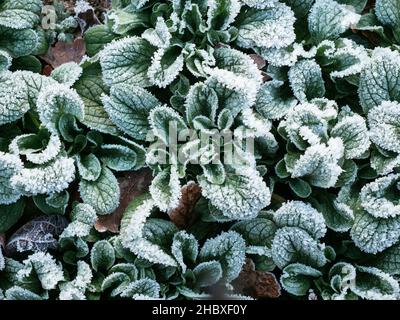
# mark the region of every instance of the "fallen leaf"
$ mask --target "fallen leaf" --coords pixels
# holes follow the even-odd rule
[[[84,33],[89,27],[100,24],[100,22],[95,13],[95,10],[92,5],[87,2],[83,1],[76,3],[79,4],[75,6],[75,16],[77,20],[81,30],[81,33],[84,34]]]
[[[266,60],[261,57],[260,55],[256,54],[249,54],[249,55],[260,70],[264,68],[266,65]]]
[[[182,195],[178,205],[175,209],[169,211],[168,213],[170,218],[178,228],[182,229],[186,229],[193,223],[196,217],[193,215],[193,210],[197,202],[201,196],[201,187],[193,181],[189,181],[186,185],[182,187],[181,192]]]
[[[42,70],[42,74],[46,76],[50,76],[52,71],[53,71],[53,68],[49,65],[47,64]]]
[[[97,221],[95,225],[95,229],[100,232],[104,232],[109,231],[114,233],[118,233],[121,220],[124,212],[129,203],[136,197],[142,194],[147,191],[151,183],[152,179],[152,172],[148,169],[143,169],[133,172],[129,172],[118,178],[120,189],[121,196],[120,197],[120,203],[118,208],[114,212],[109,215],[100,216]]]
[[[234,288],[241,294],[251,296],[255,298],[278,298],[281,294],[281,287],[274,274],[270,272],[255,270],[254,262],[250,259],[246,259],[246,263],[243,268],[237,279],[233,283]]]
[[[67,62],[73,62],[80,63],[82,59],[86,52],[84,40],[81,38],[76,38],[72,43],[62,42],[57,42],[54,46],[49,48],[48,52],[44,55],[40,57],[54,68],[56,68],[61,65]]]
[[[58,243],[57,238],[68,224],[68,220],[64,217],[59,215],[42,215],[30,221],[17,230],[10,238],[6,246],[6,250],[7,254],[11,255],[18,252],[35,251],[46,251],[49,249],[56,249]]]

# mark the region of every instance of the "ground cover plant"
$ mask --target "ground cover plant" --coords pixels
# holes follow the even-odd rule
[[[170,0],[56,1],[0,0],[0,299],[12,300],[29,299],[298,299],[399,299],[400,261],[400,0]]]

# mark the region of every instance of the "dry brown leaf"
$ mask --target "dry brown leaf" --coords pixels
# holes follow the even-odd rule
[[[266,66],[266,62],[265,59],[263,59],[260,55],[256,54],[249,54],[249,55],[260,70],[264,68]]]
[[[274,274],[270,272],[255,270],[254,262],[250,259],[246,259],[246,263],[238,277],[233,284],[236,290],[241,294],[251,296],[255,298],[278,298],[281,294],[281,287]]]
[[[121,220],[124,212],[129,203],[136,197],[142,194],[147,191],[150,184],[152,180],[152,172],[148,169],[143,169],[133,172],[128,172],[122,176],[118,178],[120,189],[121,196],[120,197],[120,202],[119,206],[112,214],[99,217],[95,225],[95,229],[100,232],[104,232],[109,231],[114,233],[118,233]]]
[[[51,65],[54,69],[61,65],[67,62],[73,62],[80,63],[82,59],[86,52],[84,40],[81,38],[76,38],[72,43],[62,42],[57,42],[54,47],[50,47],[47,53],[41,57],[44,61]]]
[[[193,212],[194,207],[201,196],[201,187],[193,181],[189,181],[186,185],[182,187],[181,191],[182,195],[178,206],[174,209],[169,211],[168,213],[172,222],[180,229],[187,229],[191,225],[192,225],[196,218]]]

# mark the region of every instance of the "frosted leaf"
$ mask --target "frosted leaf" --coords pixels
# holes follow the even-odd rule
[[[51,72],[51,76],[52,78],[60,83],[64,84],[68,86],[72,86],[80,77],[81,76],[83,71],[81,66],[74,62],[69,62],[63,64],[55,69]]]
[[[337,116],[336,105],[329,106],[325,109],[321,109],[317,104],[311,103],[304,103],[298,105],[288,112],[286,120],[280,122],[279,127],[284,129],[290,141],[294,144],[301,150],[305,150],[310,145],[316,145],[327,139],[328,135],[328,121]]]
[[[193,127],[193,119],[197,116],[201,115],[205,116],[214,122],[216,114],[218,107],[218,98],[214,90],[208,87],[202,83],[199,82],[191,86],[185,100],[185,109],[186,119],[189,125]]]
[[[210,29],[223,31],[227,29],[234,20],[240,11],[241,5],[239,0],[208,0],[207,5],[208,5],[207,18],[207,24]]]
[[[291,67],[301,58],[311,59],[316,55],[317,51],[315,47],[312,48],[308,51],[305,50],[302,43],[294,43],[288,47],[280,48],[261,48],[260,51],[261,56],[268,61],[269,64],[276,67],[282,67],[286,66]]]
[[[352,11],[348,7],[333,0],[317,0],[311,9],[308,19],[309,32],[316,42],[320,42],[327,39],[335,39],[352,26],[357,24],[361,17],[360,15]]]
[[[251,109],[246,109],[242,111],[242,122],[245,127],[244,134],[239,133],[236,135],[238,129],[235,130],[235,136],[239,136],[239,137],[243,138],[248,137],[254,137],[258,138],[261,137],[265,137],[271,134],[272,125],[271,121],[264,118],[260,115]]]
[[[255,102],[257,91],[259,87],[258,83],[242,76],[239,76],[230,71],[217,68],[207,70],[210,76],[205,83],[205,85],[216,92],[219,104],[219,108],[230,110],[233,117],[235,117],[243,110],[252,106]]]
[[[158,17],[157,20],[155,28],[150,28],[145,30],[142,35],[141,37],[145,39],[154,46],[157,47],[161,48],[165,48],[169,46],[172,36],[165,21],[162,17]]]
[[[220,262],[223,272],[223,277],[226,282],[229,282],[237,278],[245,262],[245,242],[239,234],[233,231],[221,233],[219,236],[207,240],[204,244],[200,251],[199,258],[202,262],[213,260]]]
[[[151,110],[161,105],[160,102],[150,93],[144,89],[136,86],[123,84],[125,85],[115,85],[111,87],[110,94],[109,96],[103,96],[104,107],[110,118],[117,127],[130,136],[139,140],[145,140],[148,131],[150,127],[148,121],[148,117]]]
[[[15,202],[21,197],[21,193],[15,189],[11,182],[11,179],[14,175],[19,174],[23,167],[23,164],[19,157],[8,153],[4,153],[0,151],[0,204],[10,204]]]
[[[337,124],[332,128],[331,133],[331,137],[336,138],[336,137],[340,138],[343,142],[345,150],[344,151],[344,155],[346,159],[355,159],[360,157],[368,150],[370,146],[369,133],[367,128],[365,119],[359,115],[354,113],[350,113],[352,114],[347,114],[340,118]]]
[[[85,108],[84,112],[85,116],[82,123],[91,129],[105,133],[115,135],[118,133],[116,126],[113,124],[103,106],[102,99],[101,97],[108,92],[108,88],[104,83],[102,77],[101,68],[99,64],[94,64],[87,67],[85,67],[82,74],[79,79],[74,85],[74,87],[80,96],[84,104]]]
[[[9,69],[12,63],[12,58],[10,54],[6,51],[0,49],[0,72],[5,70]]]
[[[28,259],[24,260],[24,267],[17,272],[17,277],[21,282],[27,277],[33,275],[37,277],[40,282],[43,289],[48,290],[55,289],[59,282],[64,280],[63,270],[61,264],[57,264],[55,260],[49,253],[38,252],[29,256]]]
[[[262,77],[261,72],[258,68],[253,59],[248,55],[241,52],[241,51],[230,48],[221,47],[214,50],[215,64],[216,68],[227,70],[232,72],[237,75],[242,76],[255,81],[258,85],[262,83]]]
[[[273,80],[262,85],[258,92],[257,97],[255,104],[255,108],[264,118],[273,120],[282,118],[284,116],[297,105],[297,100],[292,97],[287,97],[286,92],[282,88],[284,84],[283,82],[277,80]]]
[[[61,143],[60,139],[57,134],[52,134],[49,138],[47,145],[44,149],[36,149],[33,140],[40,139],[37,135],[31,134],[26,134],[15,137],[9,145],[9,149],[12,154],[19,155],[25,155],[27,160],[35,164],[44,164],[54,159],[59,153],[61,149]]]
[[[387,157],[383,156],[380,152],[374,150],[371,155],[370,162],[371,163],[371,167],[380,175],[385,175],[391,173],[396,168],[400,166],[400,155],[399,155],[392,157]]]
[[[283,269],[283,273],[280,279],[283,288],[288,292],[294,295],[298,296],[302,296],[306,295],[312,284],[313,280],[322,276],[321,272],[313,268],[303,264],[299,263],[295,263],[287,266]]]
[[[13,122],[21,118],[29,109],[29,104],[27,104],[23,93],[24,85],[17,81],[11,72],[5,71],[0,73],[0,125],[8,123]]]
[[[382,252],[381,254],[377,255],[373,265],[374,266],[392,275],[399,275],[400,273],[400,245],[399,243],[395,245]]]
[[[126,286],[121,294],[121,297],[131,298],[132,299],[137,300],[158,299],[160,294],[160,285],[154,280],[146,278],[139,280],[135,281]]]
[[[250,7],[259,9],[263,9],[273,7],[276,5],[279,0],[241,0],[241,2]]]
[[[99,178],[102,169],[101,164],[98,158],[93,154],[83,155],[78,155],[80,154],[76,155],[75,154],[76,165],[81,179],[89,181],[95,181]]]
[[[44,3],[40,0],[3,0],[2,3],[2,9],[11,9],[9,10],[18,9],[23,9],[31,12],[37,14],[35,15],[40,15],[43,4]]]
[[[57,133],[58,127],[58,122],[61,116],[67,114],[74,116],[79,120],[84,120],[84,105],[80,97],[76,91],[63,84],[54,84],[43,89],[39,94],[37,101],[37,108],[39,113],[39,117],[43,125],[52,133]]]
[[[323,215],[315,209],[310,205],[306,203],[299,201],[290,201],[285,203],[275,212],[273,217],[274,221],[278,227],[296,227],[301,229],[307,232],[315,239],[319,239],[323,237],[327,231]]]
[[[196,280],[196,284],[202,287],[207,287],[211,286],[216,283],[216,282],[222,278],[223,271],[220,263],[216,261],[207,261],[209,262],[204,262],[197,265],[193,270]]]
[[[356,246],[365,252],[375,254],[388,248],[397,242],[400,237],[400,220],[399,216],[391,218],[377,218],[364,211],[360,211],[356,216],[355,222],[351,230],[350,235]]]
[[[38,15],[32,12],[26,10],[20,9],[7,9],[0,12],[0,26],[1,26],[13,29],[28,29],[33,28],[37,24],[38,24],[40,19]]]
[[[385,177],[379,178],[374,181],[367,184],[362,188],[360,193],[361,205],[368,213],[377,218],[382,218],[395,217],[400,215],[400,203],[399,198],[400,192],[397,186],[400,180],[400,175],[396,174],[391,174]]]
[[[71,218],[72,222],[65,228],[60,237],[61,238],[79,237],[83,237],[88,236],[91,229],[94,225],[97,219],[96,211],[91,206],[87,204],[79,203],[73,209],[71,214]]]
[[[180,231],[174,235],[173,242],[171,246],[171,252],[177,261],[180,267],[181,267],[182,273],[186,273],[187,268],[186,262],[193,263],[196,261],[198,253],[198,243],[196,239],[193,235],[189,234],[185,231]]]
[[[397,51],[393,51],[388,48],[377,47],[373,52],[372,61],[365,66],[360,75],[359,92],[360,103],[366,113],[373,108],[380,105],[385,101],[400,101],[400,86],[398,85],[400,81],[400,55]]]
[[[171,210],[177,207],[179,203],[181,196],[181,187],[179,179],[178,173],[175,167],[171,167],[170,170],[165,170],[157,174],[157,175],[153,180],[149,190],[155,203],[160,209],[162,211],[166,211]]]
[[[155,136],[159,138],[164,144],[169,145],[170,134],[177,133],[187,128],[185,123],[182,117],[173,109],[166,106],[158,106],[150,111],[149,120],[151,128]]]
[[[103,167],[100,175],[98,179],[94,181],[81,180],[79,185],[79,189],[80,195],[83,201],[93,207],[99,215],[106,215],[111,213],[117,208],[119,204],[120,194],[120,190],[118,182],[112,171],[105,167]]]
[[[22,168],[19,173],[15,175],[11,178],[11,185],[22,193],[29,196],[33,195],[54,193],[64,191],[75,178],[75,170],[74,161],[72,158],[64,157],[59,157],[43,166],[32,168]]]
[[[56,238],[60,235],[68,223],[67,219],[65,217],[58,215],[45,215],[37,217],[25,224],[14,233],[9,239],[6,247],[8,254],[21,253],[31,251],[37,252],[38,251],[46,251],[57,248],[58,243]]]
[[[352,291],[359,296],[364,299],[371,300],[397,300],[400,290],[398,281],[394,278],[378,269],[373,267],[369,267],[357,266],[356,268],[357,272],[354,286],[350,287]]]
[[[339,165],[338,160],[344,155],[344,147],[341,139],[333,138],[328,141],[328,145],[318,144],[309,147],[305,152],[295,163],[293,168],[288,169],[291,173],[292,178],[296,178],[305,177],[306,179],[311,185],[323,188],[329,188],[334,186],[343,170]]]
[[[398,0],[377,0],[375,6],[375,12],[378,19],[383,25],[391,27],[396,32],[398,32],[400,25],[400,5]]]
[[[115,261],[115,252],[113,247],[108,240],[101,240],[96,242],[95,242],[91,250],[90,259],[92,268],[96,271],[100,271],[100,270],[104,271],[110,269],[114,265]]]
[[[13,286],[11,287],[5,291],[5,298],[8,300],[32,300],[30,301],[37,300],[45,300],[45,298],[39,295],[34,293],[31,291],[27,289],[25,289],[19,286]]]
[[[111,86],[119,83],[137,85],[143,87],[151,86],[147,73],[152,61],[152,59],[155,49],[148,41],[137,37],[126,37],[122,39],[114,41],[106,46],[100,53],[100,63],[102,68],[104,81],[107,85]]]
[[[150,66],[147,73],[150,83],[161,88],[165,88],[172,83],[183,69],[184,63],[184,55],[183,57],[182,49],[177,46],[172,46],[166,49],[161,48],[155,52]]]
[[[60,291],[59,300],[86,300],[85,292],[88,287],[92,281],[93,275],[92,271],[90,267],[86,262],[82,261],[77,261],[77,273],[75,279],[66,283],[59,284]]]
[[[394,102],[384,101],[379,105],[370,110],[368,114],[368,121],[370,128],[370,136],[373,143],[385,150],[400,153],[400,134],[399,130],[400,126],[400,103]]]
[[[277,229],[277,227],[273,221],[265,218],[255,218],[255,219],[240,221],[234,224],[230,229],[242,235],[247,245],[262,247],[262,246],[269,247],[271,246],[273,238]]]
[[[35,31],[31,29],[27,29],[17,30],[0,26],[0,48],[7,50],[11,55],[15,58],[31,54],[37,48],[39,40],[38,35]]]
[[[238,26],[237,25],[239,32],[237,40],[238,45],[245,48],[261,47],[262,48],[282,48],[290,45],[295,41],[296,35],[295,37],[294,25],[295,19],[293,11],[289,7],[284,4],[277,2],[275,6],[271,8],[267,8],[263,10],[251,9],[247,10],[244,14],[240,16],[240,22]]]
[[[283,227],[276,232],[272,245],[272,257],[276,265],[281,269],[292,263],[298,262],[309,266],[318,268],[323,266],[327,261],[322,250],[319,246],[318,242],[311,237],[306,231],[296,227]]]
[[[290,68],[289,75],[290,86],[291,86],[293,93],[298,100],[302,101],[308,101],[315,98],[320,98],[324,97],[325,93],[325,86],[324,81],[322,77],[322,73],[321,68],[314,60],[302,60],[297,62],[294,66]]]
[[[221,211],[226,217],[238,220],[254,218],[259,212],[261,210],[270,204],[271,192],[256,170],[251,168],[247,168],[245,169],[237,170],[236,174],[232,173],[228,173],[226,177],[225,182],[221,185],[212,184],[203,176],[198,177],[199,184],[202,188],[202,193],[204,197],[210,200],[211,204]]]
[[[290,6],[295,13],[298,19],[302,18],[304,19],[308,14],[314,2],[314,0],[283,0],[282,2],[286,3],[289,7]]]
[[[116,171],[126,171],[134,169],[138,166],[139,168],[140,164],[136,162],[138,162],[138,156],[135,151],[127,147],[122,145],[110,144],[103,144],[101,147],[101,161],[107,166],[112,169]],[[145,150],[140,150],[144,153],[145,153]]]

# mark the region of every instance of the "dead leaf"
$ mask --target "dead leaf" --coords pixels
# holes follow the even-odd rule
[[[118,233],[121,220],[124,212],[129,203],[136,197],[142,194],[147,191],[150,184],[152,180],[152,172],[148,169],[143,169],[133,172],[129,172],[118,178],[120,189],[121,196],[120,197],[120,202],[119,206],[112,214],[99,217],[95,225],[95,229],[99,232],[104,232],[109,231],[114,233]]]
[[[42,215],[30,221],[17,230],[10,238],[7,243],[6,248],[7,254],[13,254],[18,252],[33,251],[46,251],[49,249],[56,249],[58,243],[57,238],[68,224],[68,220],[64,217],[59,215]]]
[[[196,217],[193,214],[193,210],[197,202],[201,196],[201,187],[193,181],[189,181],[186,185],[182,187],[181,191],[182,195],[180,201],[178,205],[175,209],[169,211],[168,213],[172,221],[178,228],[183,229],[187,229],[191,225],[192,225]]]
[[[249,55],[260,70],[264,68],[266,65],[266,60],[261,57],[260,55],[256,54],[249,54]]]
[[[49,65],[47,64],[42,70],[42,75],[49,76],[50,76],[52,71],[53,71],[53,68]]]
[[[49,48],[48,52],[44,55],[40,57],[54,68],[56,68],[61,65],[67,62],[73,62],[80,63],[82,59],[86,52],[84,40],[81,38],[76,38],[72,43],[62,42],[57,42],[54,46]]]
[[[251,296],[255,298],[278,298],[281,294],[281,287],[274,274],[270,272],[255,270],[254,262],[250,259],[246,259],[246,263],[243,268],[237,279],[236,278],[233,284],[234,288],[241,294]]]

